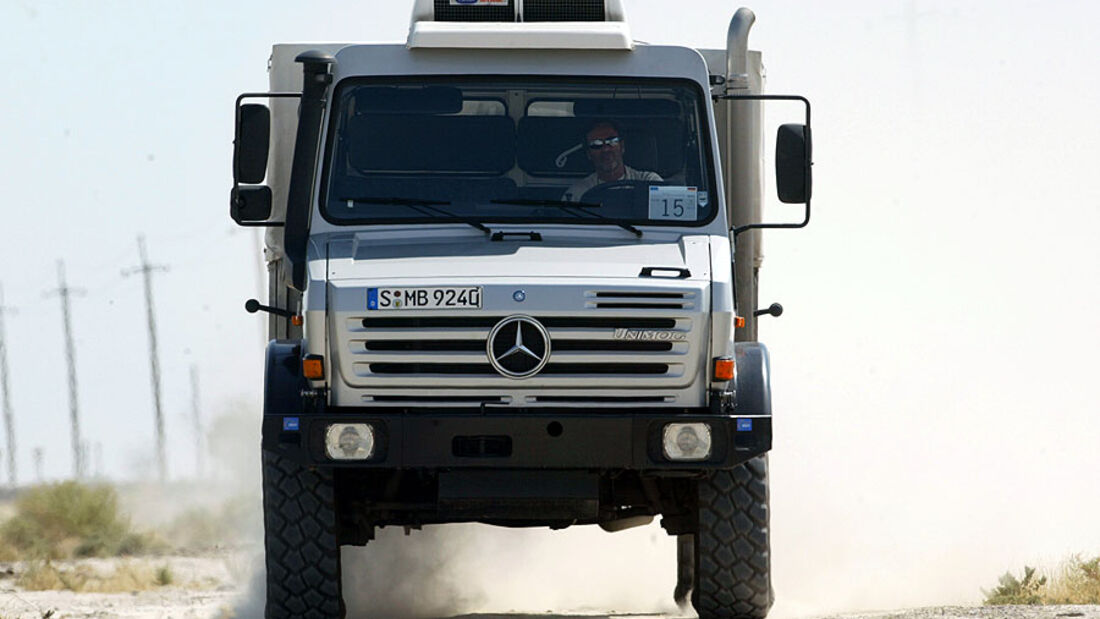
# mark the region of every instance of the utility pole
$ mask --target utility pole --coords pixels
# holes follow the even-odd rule
[[[204,476],[204,459],[203,440],[200,407],[199,387],[197,366],[192,364],[190,368],[190,373],[192,393],[192,415],[195,445],[196,463],[196,477],[201,480]]]
[[[68,374],[71,429],[74,475],[76,479],[82,478],[84,473],[84,464],[82,456],[82,446],[79,419],[78,395],[75,362],[75,351],[73,345],[69,302],[71,296],[83,296],[84,291],[79,289],[73,289],[67,286],[63,261],[58,260],[59,289],[53,291],[61,298]]]
[[[9,487],[13,488],[17,485],[15,433],[13,415],[10,400],[4,316],[6,312],[14,310],[5,306],[2,286],[0,289],[0,395],[2,395],[3,415],[6,433],[6,449]]]
[[[103,451],[101,442],[97,441],[94,445],[94,474],[97,479],[103,479]]]
[[[167,478],[167,471],[165,445],[164,423],[161,402],[160,373],[153,300],[151,274],[155,271],[168,271],[166,266],[156,266],[149,264],[146,252],[144,237],[139,234],[138,239],[139,251],[142,265],[122,272],[126,276],[140,272],[143,276],[148,325],[152,388],[154,397],[155,426],[156,438],[156,453],[159,479],[162,484]]]

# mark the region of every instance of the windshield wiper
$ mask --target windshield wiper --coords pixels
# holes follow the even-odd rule
[[[370,204],[405,206],[426,215],[440,215],[452,218],[460,222],[475,228],[488,234],[493,233],[490,228],[479,222],[463,218],[456,214],[438,207],[452,204],[450,201],[443,201],[397,197],[356,197],[354,198],[342,198],[343,202]]]
[[[525,206],[547,206],[574,207],[595,208],[602,207],[602,203],[577,202],[573,201],[541,199],[527,199],[516,198],[512,199],[495,199],[490,201],[491,203],[498,204],[516,205]]]
[[[527,206],[545,206],[562,208],[566,213],[579,218],[590,216],[603,220],[611,221],[610,219],[599,214],[585,211],[578,212],[572,209],[593,208],[601,207],[602,203],[592,203],[557,200],[533,199],[494,199],[489,202],[496,204]],[[613,221],[614,225],[633,233],[640,238],[644,235],[642,230],[630,224]]]

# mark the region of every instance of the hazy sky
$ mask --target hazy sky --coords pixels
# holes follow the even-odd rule
[[[1036,560],[1056,561],[1071,552],[1100,553],[1099,362],[1100,251],[1094,238],[1100,219],[1100,146],[1097,6],[1086,2],[758,2],[750,46],[763,51],[770,92],[804,94],[814,102],[815,216],[808,230],[768,232],[760,301],[784,303],[787,314],[763,322],[760,335],[772,351],[776,436],[771,461],[776,584],[782,608],[895,606],[933,601],[972,601],[1002,570]],[[0,125],[3,204],[0,286],[19,313],[5,317],[21,481],[33,480],[32,447],[45,449],[45,476],[60,479],[71,472],[65,363],[59,300],[43,294],[57,286],[56,260],[66,260],[70,285],[87,291],[72,303],[84,438],[102,445],[104,473],[115,478],[136,478],[151,472],[153,422],[141,280],[120,273],[138,263],[136,235],[145,233],[151,261],[171,268],[154,279],[172,475],[193,474],[189,367],[198,366],[205,420],[232,406],[234,398],[256,407],[262,374],[259,320],[240,309],[257,292],[255,239],[227,219],[233,98],[240,92],[266,89],[266,61],[273,41],[403,41],[410,1],[181,3],[0,1],[0,48],[7,63]],[[625,0],[637,40],[721,48],[735,4],[710,0]]]

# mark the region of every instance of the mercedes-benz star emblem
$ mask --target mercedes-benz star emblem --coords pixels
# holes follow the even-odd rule
[[[487,342],[487,354],[492,365],[500,374],[512,378],[526,378],[534,375],[544,368],[549,358],[551,350],[549,332],[537,321],[527,316],[512,316],[502,320],[490,332]]]

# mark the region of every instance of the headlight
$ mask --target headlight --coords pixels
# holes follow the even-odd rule
[[[332,424],[327,427],[325,440],[327,455],[334,460],[367,460],[373,455],[375,445],[374,432],[369,424],[356,423],[354,424]]]
[[[711,456],[711,433],[708,423],[670,423],[665,426],[663,437],[663,448],[665,457],[674,461],[703,461]]]

